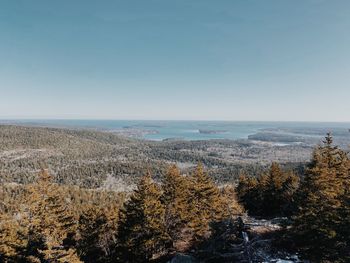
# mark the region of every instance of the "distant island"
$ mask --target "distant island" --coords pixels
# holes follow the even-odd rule
[[[199,129],[199,133],[204,134],[220,134],[228,132],[227,130],[213,130]]]
[[[306,140],[306,138],[301,136],[297,136],[292,134],[288,134],[273,132],[258,132],[258,133],[250,135],[248,137],[249,140],[253,140],[269,142],[281,142],[288,143],[305,142]]]
[[[128,127],[126,126],[121,129],[114,129],[109,131],[115,134],[128,137],[135,138],[142,138],[146,135],[151,134],[157,134],[160,132],[156,130],[143,129],[132,127]]]

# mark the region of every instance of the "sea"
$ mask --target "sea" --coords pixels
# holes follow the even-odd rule
[[[325,134],[328,131],[340,132],[344,134],[348,132],[350,127],[350,123],[330,122],[285,122],[223,121],[195,121],[139,120],[83,120],[61,119],[43,119],[23,120],[19,119],[17,120],[0,120],[0,124],[15,124],[67,128],[72,128],[93,129],[114,132],[125,135],[129,135],[132,137],[138,137],[142,139],[159,141],[175,139],[184,140],[200,140],[223,139],[247,139],[249,135],[264,131],[278,131],[282,130],[290,134],[319,135]]]

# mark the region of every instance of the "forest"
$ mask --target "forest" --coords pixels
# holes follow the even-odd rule
[[[9,125],[0,125],[0,182],[26,184],[34,181],[38,171],[42,168],[48,168],[55,181],[60,184],[80,186],[86,188],[101,188],[110,177],[124,182],[128,185],[135,185],[146,169],[150,170],[157,181],[170,164],[177,164],[183,174],[189,174],[199,162],[203,164],[214,181],[218,184],[235,183],[243,170],[252,175],[257,175],[269,166],[272,161],[278,162],[281,166],[295,170],[302,171],[305,163],[308,159],[312,151],[312,146],[297,145],[275,146],[251,142],[247,140],[234,141],[230,140],[188,141],[170,141],[160,142],[131,139],[119,136],[113,133],[90,130],[36,127]]]
[[[250,163],[235,167],[238,171],[227,180],[218,181],[230,174],[230,169],[213,157],[206,159],[193,157],[194,166],[177,165],[173,162],[152,158],[155,148],[164,147],[117,137],[112,134],[98,132],[19,127],[8,126],[1,129],[0,230],[0,262],[180,262],[273,262],[271,257],[288,258],[294,262],[350,262],[350,160],[347,152],[334,144],[331,134],[327,135],[321,145],[314,147],[309,161],[297,164],[293,162],[263,161],[260,166]],[[273,222],[274,228],[253,226],[257,222]],[[225,169],[224,175],[212,175],[221,169]],[[200,147],[199,143],[192,143],[192,148]],[[110,155],[111,159],[98,160]]]

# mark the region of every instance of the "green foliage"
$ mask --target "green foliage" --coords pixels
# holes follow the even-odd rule
[[[42,262],[65,262],[69,260],[72,262],[80,262],[75,250],[72,245],[72,238],[75,234],[77,225],[71,206],[66,201],[63,194],[58,186],[52,183],[52,178],[44,169],[39,175],[39,179],[37,184],[30,188],[29,204],[28,211],[28,243],[27,256],[38,259]]]
[[[113,146],[130,142],[120,141],[113,135],[103,135],[93,132],[70,132],[54,129],[37,130],[9,128],[1,131],[5,142],[0,147],[13,147],[12,132],[19,136],[19,144],[30,144],[39,147],[45,145],[60,146],[55,140],[61,140],[65,142],[61,149],[65,157],[54,157],[62,166],[68,158],[82,157],[80,161],[69,162],[53,178],[43,169],[37,181],[23,179],[24,184],[4,183],[3,178],[10,178],[12,174],[3,176],[9,167],[26,167],[26,163],[16,159],[6,167],[1,166],[0,193],[0,262],[48,263],[55,262],[138,262],[161,261],[169,254],[211,247],[220,252],[229,251],[240,237],[241,229],[231,218],[244,212],[237,202],[237,197],[251,215],[265,217],[288,216],[293,223],[289,235],[297,250],[315,262],[350,262],[350,161],[347,153],[332,145],[332,137],[328,135],[323,145],[315,149],[312,159],[300,183],[298,176],[283,169],[276,163],[257,177],[245,175],[246,169],[242,169],[237,188],[229,185],[219,188],[200,164],[188,175],[183,175],[176,166],[169,167],[163,178],[166,164],[151,162],[151,170],[155,172],[155,180],[162,179],[162,183],[156,183],[148,173],[142,177],[134,191],[130,193],[118,193],[101,188],[101,178],[96,179],[96,174],[106,175],[106,170],[115,173],[134,172],[138,178],[140,171],[150,163],[138,160],[135,165],[118,161],[95,162],[98,155],[94,148],[103,146],[100,151],[113,155],[118,149]],[[171,149],[170,153],[160,144],[149,144],[144,151],[156,158],[165,157],[171,160],[186,142],[166,143]],[[77,181],[84,180],[89,189],[66,185],[68,178],[73,178],[75,173]],[[205,160],[206,165],[215,163],[224,166],[218,154]],[[77,149],[67,150],[74,144],[88,145],[86,153],[78,153]],[[206,147],[195,141],[191,146],[202,152]],[[27,131],[32,137],[28,142],[22,138]],[[85,164],[85,156],[95,161]],[[189,160],[185,155],[179,155],[180,160]],[[40,165],[39,161],[30,168],[35,169]],[[47,133],[52,133],[54,139],[47,138]],[[195,155],[192,160],[201,159]],[[83,177],[88,173],[88,178]]]
[[[56,183],[67,185],[73,185],[91,189],[98,189],[104,187],[109,176],[128,184],[136,184],[146,169],[150,169],[154,178],[160,180],[165,173],[169,163],[184,163],[195,164],[199,162],[204,163],[211,178],[221,183],[234,183],[242,170],[253,176],[262,172],[268,163],[276,158],[290,162],[286,166],[298,167],[302,165],[299,161],[305,159],[311,149],[299,146],[277,147],[264,146],[247,141],[218,140],[200,141],[170,141],[158,142],[128,139],[111,132],[103,132],[90,129],[86,130],[21,126],[11,125],[0,125],[0,183],[10,183],[29,184],[35,181],[37,171],[44,166],[49,168],[51,174],[55,175],[54,179]],[[190,173],[190,168],[182,167],[182,173]]]
[[[349,186],[350,172],[349,159],[346,153],[332,144],[332,136],[328,134],[323,146],[318,147],[314,152],[313,157],[301,186],[299,193],[299,211],[294,219],[293,232],[295,240],[298,246],[304,254],[318,261],[326,259],[335,262],[346,262],[350,259],[349,220]]]
[[[103,209],[96,208],[95,206],[87,206],[82,212],[79,216],[78,226],[78,230],[79,236],[77,242],[77,252],[83,262],[90,263],[97,262],[110,262],[112,257],[114,253],[114,249],[116,237],[116,228],[117,220],[111,220],[108,216],[108,212]]]
[[[24,261],[24,255],[25,255],[28,242],[25,237],[28,235],[28,230],[26,226],[27,225],[23,225],[23,220],[16,219],[7,214],[1,214],[0,217],[0,262],[20,262]]]
[[[200,163],[195,170],[192,175],[192,186],[190,199],[191,207],[192,219],[190,224],[194,232],[193,238],[195,243],[200,242],[204,238],[208,238],[210,234],[210,223],[217,221],[229,216],[229,211],[225,201],[222,196],[219,190],[210,178],[207,173],[203,171],[203,167]]]
[[[211,225],[229,215],[228,211],[236,210],[234,201],[227,198],[234,198],[234,190],[227,188],[219,189],[199,165],[191,176],[183,176],[177,167],[173,166],[169,168],[162,185],[156,184],[148,174],[142,177],[138,186],[125,203],[118,218],[118,209],[125,195],[112,193],[101,190],[87,190],[77,187],[57,185],[45,169],[41,172],[38,179],[35,183],[26,185],[1,185],[0,192],[4,201],[1,205],[0,240],[0,257],[3,262],[92,262],[143,262],[151,260],[156,260],[175,251],[187,251],[211,236]]]
[[[272,164],[268,172],[264,173],[257,178],[249,177],[243,174],[239,177],[239,183],[237,187],[237,192],[241,202],[251,215],[267,217],[282,216],[290,215],[293,211],[293,208],[295,193],[299,185],[299,179],[293,172],[284,172],[277,163],[272,163]]]
[[[67,187],[54,184],[51,177],[45,170],[40,173],[38,181],[25,186],[17,185],[0,185],[0,191],[4,205],[0,210],[0,262],[74,262],[85,261],[82,251],[89,252],[91,262],[108,262],[111,258],[111,253],[107,250],[111,246],[115,246],[116,224],[118,201],[119,196],[112,194],[111,199],[107,193],[86,190],[75,187]],[[77,220],[87,215],[83,212],[89,209],[93,210],[92,214],[98,214],[104,219],[103,226],[98,228],[99,219],[94,218],[90,221],[96,229],[91,233],[87,233],[87,220]],[[92,242],[88,242],[95,233],[99,237]],[[99,248],[92,253],[91,247]],[[87,245],[82,250],[82,244]],[[100,208],[105,207],[106,211]]]
[[[136,189],[121,211],[120,215],[120,219],[118,232],[119,236],[119,262],[145,262],[150,260],[153,258],[163,255],[170,239],[165,228],[165,208],[160,199],[161,197],[161,191],[158,185],[154,183],[149,173],[147,173],[140,181]]]
[[[165,176],[163,186],[163,193],[161,198],[166,210],[165,213],[165,222],[166,230],[171,240],[172,245],[171,250],[182,251],[186,250],[190,244],[187,241],[190,239],[188,238],[189,232],[189,223],[191,220],[192,216],[190,200],[190,194],[191,196],[190,188],[192,183],[190,178],[180,175],[180,171],[177,167],[173,165],[168,170]]]

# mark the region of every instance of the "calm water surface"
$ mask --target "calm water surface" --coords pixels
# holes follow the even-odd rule
[[[35,125],[51,126],[56,127],[66,127],[89,128],[104,130],[138,130],[143,131],[142,136],[144,139],[155,140],[160,140],[174,138],[189,140],[225,139],[245,139],[250,135],[265,129],[281,128],[284,129],[296,129],[294,128],[315,130],[332,128],[337,129],[346,129],[350,128],[350,123],[318,123],[296,122],[257,122],[227,121],[154,121],[132,120],[7,120],[0,123],[17,123]]]

